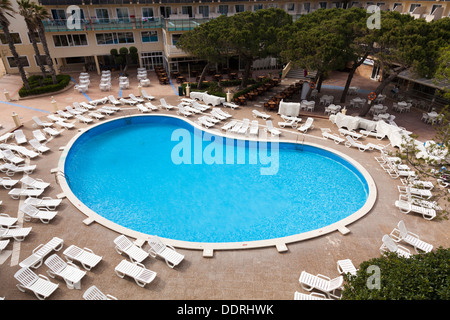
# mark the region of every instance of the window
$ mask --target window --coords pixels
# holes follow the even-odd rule
[[[69,58],[65,58],[66,64],[78,64],[85,63],[85,58],[83,57],[67,57]]]
[[[85,34],[69,34],[67,35],[53,35],[53,39],[55,47],[62,47],[81,46],[86,46],[88,45],[87,40],[87,38]]]
[[[304,3],[304,12],[309,13],[310,11],[310,3]]]
[[[101,9],[97,8],[96,10],[95,8],[95,12],[97,20],[99,20],[100,23],[108,23],[109,21],[109,14],[107,9]]]
[[[199,14],[201,14],[204,18],[208,18],[209,16],[209,6],[199,6]]]
[[[19,60],[23,67],[28,67],[30,66],[29,63],[27,56],[21,56],[20,55]],[[15,62],[14,57],[7,57],[8,65],[9,63],[10,68],[17,68],[17,66]]]
[[[146,32],[141,32],[141,39],[143,43],[158,42],[158,35],[157,31],[144,31]]]
[[[36,65],[39,66],[39,60],[43,66],[47,65],[47,57],[46,55],[42,55],[36,56],[35,54],[34,58],[35,58]]]
[[[53,19],[56,20],[66,20],[66,13],[64,9],[51,9],[51,14]]]
[[[393,11],[397,6],[402,6],[402,3],[394,3],[393,7]]]
[[[327,2],[319,2],[319,8],[321,8],[326,9],[327,7]]]
[[[35,39],[36,42],[39,43],[41,42],[40,39],[38,32],[33,32]],[[30,38],[30,34],[28,31],[27,35],[28,35],[29,42],[32,43],[31,36]]]
[[[295,9],[295,3],[288,3],[286,6],[287,11],[289,12],[293,12]]]
[[[431,10],[430,13],[432,16],[435,12],[435,10],[442,7],[442,5],[433,5]]]
[[[128,8],[124,7],[126,8],[121,7],[123,8],[116,8],[116,13],[118,21],[123,22],[128,22],[130,21],[129,16]]]
[[[193,13],[192,6],[182,6],[182,14],[186,14],[190,17],[193,17]]]
[[[19,33],[10,33],[11,38],[14,44],[21,44],[22,42]],[[0,35],[0,39],[2,44],[8,44],[8,40],[7,42],[6,37],[2,32]]]
[[[161,6],[160,8],[160,12],[161,16],[165,17],[163,18],[168,18],[171,14],[171,7]]]
[[[228,13],[228,5],[219,5],[218,9],[218,13],[225,15],[229,14]]]
[[[420,4],[411,4],[409,12],[411,13],[417,8],[415,7],[419,7],[422,5]]]
[[[253,11],[255,11],[263,9],[263,4],[255,4],[253,7]]]
[[[116,33],[97,33],[96,36],[96,41],[98,45],[102,45],[121,44],[134,43],[134,36],[132,32],[120,32]]]
[[[147,17],[145,18],[153,17],[154,15],[153,8],[144,8],[146,7],[142,8],[142,17]]]
[[[244,5],[235,5],[235,12],[237,13],[244,12],[245,10],[245,9]]]
[[[173,34],[172,37],[172,45],[176,45],[177,42],[181,35],[182,34]]]

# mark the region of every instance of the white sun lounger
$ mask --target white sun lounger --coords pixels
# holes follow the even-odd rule
[[[86,275],[86,271],[79,269],[79,267],[70,262],[67,263],[55,253],[43,262],[50,268],[47,272],[50,277],[55,278],[55,276],[59,276],[65,281],[68,288],[71,289],[81,289],[81,282],[82,278]]]
[[[11,145],[7,144],[1,144],[0,146],[0,150],[3,146],[4,147],[12,151],[19,153],[19,154],[24,156],[29,159],[32,159],[40,155],[36,152],[27,148],[24,146],[19,146],[12,144]]]
[[[108,98],[110,102],[114,105],[121,105],[122,103],[116,99],[113,95],[109,95]]]
[[[63,253],[67,261],[71,262],[76,261],[80,263],[86,270],[90,270],[98,264],[102,260],[102,256],[96,255],[91,249],[87,248],[80,248],[74,245],[72,245],[65,249]]]
[[[88,123],[94,122],[93,121],[93,119],[82,115],[76,115],[75,117],[81,122],[83,122],[87,124]]]
[[[280,131],[274,127],[272,122],[271,120],[267,120],[266,123],[267,127],[263,129],[267,132],[270,132],[272,136],[277,136],[281,135],[281,131]]]
[[[29,142],[33,149],[34,149],[41,154],[46,152],[50,150],[50,148],[45,145],[40,143],[40,142],[35,139],[31,139]]]
[[[108,98],[106,97],[103,98],[89,101],[90,104],[94,106],[97,106],[99,104],[105,104],[108,100]]]
[[[62,201],[62,199],[54,199],[50,197],[46,197],[40,198],[28,197],[30,198],[25,199],[24,203],[27,204],[31,205],[37,208],[46,208],[50,210],[55,210],[59,205]]]
[[[237,132],[239,134],[243,134],[243,135],[247,134],[248,128],[249,130],[250,120],[246,118],[244,118],[242,124],[242,125]]]
[[[64,118],[67,119],[69,119],[73,117],[73,114],[69,113],[70,112],[66,112],[63,110],[58,110],[57,113],[58,114]]]
[[[16,155],[9,149],[4,149],[6,150],[0,150],[0,158],[4,159],[15,165],[19,164],[25,161],[24,159]]]
[[[434,188],[434,184],[430,181],[421,180],[409,179],[401,178],[400,181],[401,181],[403,185],[412,187],[416,188],[420,188],[424,189],[432,191],[431,190]]]
[[[233,133],[237,133],[243,125],[243,122],[239,121],[237,121],[229,130],[229,132]]]
[[[359,133],[342,128],[339,128],[338,130],[342,136],[350,136],[354,139],[357,140],[363,137],[363,135]]]
[[[235,104],[236,103],[227,102],[223,102],[222,105],[226,107],[231,107],[229,108],[234,109],[239,108],[239,105]]]
[[[373,131],[364,130],[360,130],[359,133],[362,134],[363,137],[367,137],[369,136],[374,137],[378,140],[382,140],[385,136],[385,134],[378,133]]]
[[[155,98],[155,97],[150,95],[143,89],[141,89],[142,97],[148,100],[149,101],[154,100]]]
[[[130,99],[134,101],[139,103],[143,103],[144,101],[144,99],[136,97],[134,94],[129,94]]]
[[[4,213],[0,213],[0,226],[9,227],[13,226],[18,220],[18,218],[10,217],[8,214]]]
[[[256,135],[254,136],[258,135],[259,129],[259,125],[257,120],[253,120],[251,123],[251,124],[249,132],[250,135]]]
[[[14,137],[14,134],[12,133],[6,133],[1,136],[0,137],[0,142],[5,143],[6,143],[8,139]]]
[[[280,128],[291,127],[294,129],[296,129],[298,126],[298,121],[294,120],[286,120],[282,122],[278,122],[278,125]]]
[[[43,133],[41,133],[43,132],[39,130],[35,130],[33,131],[32,132],[33,136],[37,141],[42,142],[47,140],[47,139]]]
[[[177,107],[178,109],[177,113],[178,115],[182,115],[186,117],[190,116],[191,114],[192,116],[192,113],[186,110],[185,109],[180,103]]]
[[[35,294],[38,299],[43,300],[50,296],[60,285],[52,282],[45,276],[36,274],[28,268],[21,268],[15,273],[14,278],[18,280],[17,288],[24,293],[27,290],[29,290]]]
[[[45,133],[46,132],[49,136],[55,137],[61,134],[62,130],[58,131],[52,128],[48,128],[48,127],[43,129]]]
[[[309,129],[313,129],[314,128],[313,123],[314,119],[310,117],[308,117],[304,124],[300,126],[297,130],[303,132],[301,133],[306,133]]]
[[[204,116],[205,119],[210,122],[216,124],[222,121],[218,119],[210,116]]]
[[[194,108],[201,111],[202,112],[206,111],[206,110],[210,109],[210,106],[208,105],[201,104],[194,100],[193,100],[191,104],[193,108]]]
[[[124,235],[120,235],[114,240],[115,246],[116,251],[120,254],[124,253],[128,255],[131,261],[135,262],[139,262],[139,263],[146,259],[149,255],[149,253],[143,250],[143,249],[132,242],[125,236]]]
[[[35,179],[29,176],[25,176],[19,180],[28,187],[35,189],[43,189],[47,188],[50,184],[50,183],[45,182],[41,179]]]
[[[226,118],[231,118],[232,116],[232,115],[226,112],[219,108],[213,108],[213,110],[215,110],[217,114],[218,114]]]
[[[160,257],[164,259],[166,263],[170,268],[174,268],[176,266],[184,259],[184,255],[177,252],[174,247],[164,243],[156,236],[152,236],[148,241],[151,248],[149,254],[153,257]]]
[[[267,114],[254,109],[255,110],[252,110],[253,117],[258,118],[256,117],[261,117],[262,119],[267,120],[270,118],[270,115]]]
[[[87,111],[95,109],[95,105],[94,105],[90,103],[88,104],[87,102],[83,101],[79,103],[80,108],[84,108]]]
[[[327,297],[337,298],[340,298],[340,294],[339,296],[336,291],[342,289],[343,281],[343,276],[339,276],[333,279],[320,274],[316,275],[313,275],[303,270],[299,278],[299,282],[302,288],[308,291],[312,291],[314,289],[321,291],[327,295]]]
[[[53,251],[59,251],[63,246],[64,240],[57,237],[53,237],[50,241],[45,244],[41,244],[33,250],[31,255],[18,264],[23,268],[29,267],[27,268],[39,268],[42,264],[45,257]]]
[[[95,285],[93,285],[87,289],[84,293],[83,295],[83,299],[91,301],[102,300],[118,300],[117,298],[111,295],[107,294],[105,294],[98,289]]]
[[[27,138],[26,137],[21,129],[18,129],[13,132],[15,140],[16,140],[17,144],[19,144],[19,145],[27,142]]]
[[[350,259],[345,259],[341,260],[338,260],[337,263],[337,267],[338,271],[340,274],[349,273],[354,276],[357,274],[358,268],[357,270]]]
[[[410,258],[411,256],[410,250],[400,245],[397,245],[389,235],[385,234],[382,238],[382,245],[380,248],[381,255],[385,252],[392,252],[396,253],[400,256],[406,258]]]
[[[41,121],[39,117],[35,116],[33,116],[32,119],[36,124],[42,127],[50,127],[54,124],[51,122],[45,122]]]
[[[139,102],[137,101],[135,101],[131,99],[121,98],[118,100],[123,103],[122,104],[135,105]]]
[[[408,186],[398,186],[398,191],[402,194],[409,195],[413,195],[428,199],[432,197],[432,192],[429,190],[425,189],[415,188]]]
[[[144,106],[152,110],[153,111],[157,111],[159,108],[151,103],[152,102],[147,102],[143,104],[145,105]]]
[[[345,139],[341,137],[336,134],[331,133],[330,131],[322,130],[322,136],[327,139],[333,140],[336,144],[344,143],[345,141]]]
[[[9,239],[7,240],[0,240],[0,252],[6,248],[10,241]]]
[[[69,106],[66,106],[66,110],[73,115],[80,115],[84,112],[77,110],[76,110],[71,106],[67,105]]]
[[[6,189],[10,189],[14,186],[20,181],[18,180],[14,180],[8,177],[0,177],[0,186],[2,186]]]
[[[296,291],[294,294],[294,300],[329,300],[324,294],[313,292],[309,294],[307,294]]]
[[[139,286],[143,287],[147,284],[151,283],[156,277],[157,273],[153,271],[146,268],[143,264],[130,262],[126,260],[122,260],[115,268],[115,272],[120,278],[124,278],[125,275],[133,278]]]
[[[395,206],[398,207],[401,212],[407,214],[411,212],[414,212],[422,215],[424,219],[429,220],[431,220],[436,217],[436,211],[435,209],[417,205],[413,203],[400,200],[396,200],[398,201],[395,201]]]
[[[3,164],[0,164],[0,171],[5,172],[7,176],[12,176],[16,173],[23,173],[30,174],[36,169],[36,165],[21,165],[17,166],[13,164],[7,163]]]
[[[13,188],[8,194],[14,199],[18,199],[22,196],[33,197],[37,197],[41,195],[44,191],[44,189],[40,189],[22,188]]]
[[[61,127],[63,127],[67,129],[71,129],[76,127],[75,126],[73,123],[69,123],[64,121],[56,121],[55,124]]]
[[[407,230],[406,226],[403,220],[398,222],[397,228],[394,228],[390,234],[393,241],[398,242],[402,241],[414,247],[417,253],[426,252],[431,252],[434,246],[420,239],[418,235]]]
[[[13,238],[17,241],[23,241],[27,235],[31,232],[32,228],[33,227],[27,227],[25,228],[17,226],[13,225],[15,226],[5,227],[0,227],[0,239],[4,239]]]
[[[167,104],[166,100],[163,98],[160,99],[161,107],[162,107],[166,109],[166,110],[170,110],[174,108],[175,108],[175,106]]]
[[[146,113],[150,111],[149,109],[142,104],[137,104],[136,106],[139,111],[143,113]]]
[[[98,108],[97,111],[103,114],[110,115],[114,114],[115,111],[110,109],[107,109],[103,107],[102,108]]]
[[[372,147],[368,144],[365,145],[360,142],[357,142],[349,135],[344,136],[346,137],[347,141],[345,142],[345,146],[349,148],[351,147],[355,147],[356,148],[360,151],[363,152],[367,150],[371,150]]]
[[[58,212],[56,211],[51,211],[45,208],[39,209],[31,205],[27,204],[23,204],[20,208],[19,210],[24,213],[24,220],[27,221],[31,221],[31,219],[38,219],[42,222],[46,224],[47,224],[56,216]]]
[[[237,122],[237,120],[233,120],[227,123],[223,126],[222,125],[221,129],[227,131],[231,129]]]
[[[97,120],[100,120],[104,118],[105,116],[102,114],[94,111],[92,112],[91,112],[87,115],[94,118]]]
[[[203,116],[204,117],[199,117],[198,120],[199,124],[205,126],[206,128],[210,128],[214,126],[216,124],[211,122],[207,119],[207,118]]]

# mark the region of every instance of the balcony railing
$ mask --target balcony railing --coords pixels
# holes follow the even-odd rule
[[[63,19],[59,20],[47,20],[43,22],[46,32],[80,31],[99,30],[112,30],[135,29],[160,28],[163,26],[163,21],[159,18],[135,18],[113,19],[104,19],[90,18],[92,19],[70,20]]]

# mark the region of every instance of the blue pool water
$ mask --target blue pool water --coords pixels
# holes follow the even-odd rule
[[[105,218],[130,229],[167,238],[195,242],[241,242],[276,238],[297,234],[327,226],[352,214],[364,205],[368,196],[368,186],[361,174],[349,163],[337,155],[315,147],[305,145],[300,149],[293,144],[285,143],[267,145],[231,140],[222,145],[223,137],[215,139],[180,119],[161,116],[141,116],[111,121],[91,129],[77,139],[68,153],[65,162],[65,173],[72,191],[85,205]],[[209,164],[212,158],[216,163]]]

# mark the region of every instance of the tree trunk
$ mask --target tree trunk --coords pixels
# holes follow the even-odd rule
[[[56,72],[55,71],[53,63],[45,36],[45,30],[43,25],[41,21],[38,26],[39,30],[38,31],[39,37],[45,53],[47,60],[47,66],[49,67],[49,71],[52,79],[53,84],[57,84]]]
[[[207,63],[203,69],[198,82],[197,87],[199,89],[201,88],[203,80],[204,80],[206,75],[207,71],[213,63],[209,63],[211,62]]]
[[[387,78],[383,78],[383,80],[381,83],[374,92],[376,96],[377,96],[382,93],[386,86],[395,79],[398,75],[400,73],[409,68],[406,66],[401,66],[390,74]],[[367,102],[363,107],[361,112],[360,115],[362,117],[366,116],[369,110],[371,105]]]
[[[33,48],[35,52],[37,63],[41,71],[43,78],[47,77],[46,76],[46,72],[45,67],[42,63],[40,56],[41,55],[37,44],[36,38],[34,34],[34,31],[31,26],[27,24],[29,35]]]
[[[353,77],[357,69],[364,61],[367,57],[368,57],[369,53],[366,53],[358,62],[354,61],[351,69],[346,81],[346,84],[342,93],[340,101],[341,103],[345,103],[347,94]]]
[[[243,89],[247,86],[250,73],[251,68],[253,63],[253,59],[251,58],[247,58],[246,61],[246,65],[242,77],[241,86],[240,84],[241,89]]]
[[[30,88],[28,80],[23,66],[20,61],[19,56],[17,52],[9,31],[9,26],[6,18],[1,12],[0,14],[0,23],[2,27],[3,32],[8,43],[10,51],[17,66],[23,82],[25,88],[29,90]]]
[[[321,71],[319,71],[317,75],[316,82],[317,80],[316,85],[315,87],[316,89],[320,94],[321,87],[323,80],[323,72]]]

